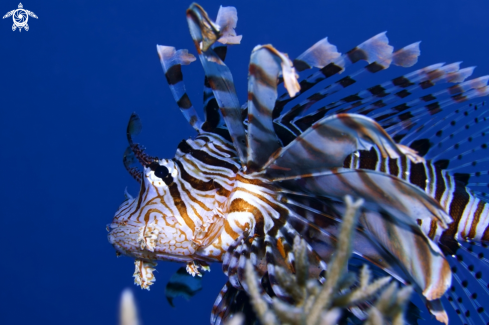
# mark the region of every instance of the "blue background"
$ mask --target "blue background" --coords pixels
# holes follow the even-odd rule
[[[125,287],[132,287],[133,260],[123,257],[116,259],[114,250],[107,241],[105,227],[122,201],[125,186],[135,196],[138,188],[122,166],[122,155],[126,147],[125,128],[131,112],[136,111],[143,121],[144,129],[138,140],[148,148],[148,153],[162,157],[172,157],[179,141],[196,134],[182,116],[173,100],[156,54],[156,44],[186,48],[195,53],[185,18],[186,1],[23,1],[24,7],[38,15],[39,19],[29,18],[30,31],[11,32],[12,18],[0,20],[0,248],[0,324],[116,324],[119,295]],[[239,18],[237,32],[244,37],[241,45],[230,48],[226,62],[231,69],[241,102],[246,98],[247,70],[250,52],[255,45],[270,43],[293,58],[325,35],[343,53],[379,32],[387,30],[391,43],[398,48],[421,39],[422,54],[416,68],[439,62],[465,61],[463,66],[478,65],[474,77],[489,73],[488,47],[489,23],[489,2],[480,0],[460,1],[261,1],[200,1],[214,19],[220,4],[237,6]],[[164,288],[169,278],[180,265],[161,261],[158,267],[157,280],[150,293],[134,287],[142,321],[146,324],[207,324],[212,304],[225,279],[218,264],[204,279],[204,290],[189,302],[177,298],[175,308],[171,308],[164,297]],[[191,99],[197,108],[201,107],[203,70],[197,61],[184,69],[184,76]],[[19,5],[16,0],[1,0],[0,7],[1,16]],[[381,76],[385,80],[410,71],[394,68]]]

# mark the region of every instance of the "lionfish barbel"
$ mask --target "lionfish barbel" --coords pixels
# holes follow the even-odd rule
[[[361,79],[392,66],[412,67],[420,54],[418,42],[395,51],[384,33],[378,34],[342,55],[325,37],[292,61],[271,45],[255,46],[250,58],[247,103],[239,104],[230,70],[224,63],[228,45],[239,44],[242,36],[236,36],[237,13],[235,7],[221,7],[214,23],[200,5],[192,4],[186,13],[189,29],[205,73],[203,108],[206,120],[200,118],[186,92],[181,66],[190,64],[196,58],[187,51],[158,45],[157,51],[172,93],[182,113],[198,134],[194,139],[182,140],[173,159],[150,157],[132,138],[142,130],[139,116],[132,114],[127,129],[128,147],[124,155],[125,168],[141,185],[137,198],[127,195],[108,228],[108,239],[118,253],[135,258],[135,283],[148,290],[155,280],[153,273],[157,260],[184,262],[190,275],[201,275],[210,262],[221,262],[228,280],[215,302],[211,317],[211,324],[220,324],[231,315],[230,308],[236,295],[246,289],[243,280],[245,263],[250,260],[264,284],[262,295],[290,299],[275,278],[275,267],[280,265],[294,271],[293,241],[298,236],[307,241],[311,276],[320,279],[334,252],[345,204],[345,194],[365,200],[354,237],[353,250],[356,257],[383,270],[402,283],[412,284],[430,311],[440,322],[449,323],[442,301],[454,309],[463,323],[489,324],[489,308],[483,309],[489,300],[489,249],[489,207],[486,196],[489,173],[480,169],[489,161],[480,155],[487,152],[488,109],[468,101],[489,94],[488,76],[467,80],[474,68],[460,68],[460,63],[431,65],[324,105],[323,99],[344,90]],[[365,66],[347,76],[344,70],[358,61],[366,61]],[[322,89],[306,97],[302,95],[318,84]],[[340,74],[346,75],[330,83],[324,80]],[[277,88],[283,86],[286,91],[279,97]],[[308,77],[298,77],[308,70],[313,71]],[[142,172],[135,165],[138,161],[144,167]],[[429,93],[432,86],[439,90]]]

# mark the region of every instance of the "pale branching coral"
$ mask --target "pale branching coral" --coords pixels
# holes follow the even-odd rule
[[[119,320],[119,325],[139,325],[140,323],[138,318],[138,314],[137,309],[132,291],[130,289],[126,289],[122,292],[120,301]]]
[[[252,265],[249,261],[245,267],[246,275],[247,292],[258,319],[264,325],[286,324],[317,325],[337,324],[342,317],[347,314],[364,314],[365,324],[389,324],[399,325],[404,324],[404,311],[412,290],[410,286],[399,289],[396,282],[392,283],[386,287],[392,278],[388,276],[373,280],[369,266],[365,265],[360,269],[359,274],[348,272],[348,262],[351,256],[352,237],[357,223],[359,209],[363,203],[361,199],[355,202],[347,195],[345,202],[347,207],[342,224],[337,249],[328,267],[323,285],[316,279],[308,279],[309,269],[309,263],[307,255],[307,243],[297,237],[294,242],[295,274],[287,269],[280,267],[276,268],[276,277],[281,286],[294,301],[288,302],[274,296],[269,304],[260,294],[258,277]],[[232,325],[242,324],[242,316],[238,314],[227,323]]]

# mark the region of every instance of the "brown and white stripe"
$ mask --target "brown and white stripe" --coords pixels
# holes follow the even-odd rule
[[[375,36],[343,55],[323,38],[295,60],[297,71],[286,56],[269,45],[257,47],[251,56],[247,111],[241,110],[230,71],[224,63],[226,44],[240,43],[234,31],[237,17],[235,8],[222,8],[215,23],[201,7],[193,3],[186,13],[190,31],[205,72],[204,101],[205,123],[200,120],[185,91],[181,67],[195,59],[184,50],[177,51],[171,47],[158,47],[161,62],[174,97],[186,118],[200,134],[196,138],[182,141],[173,159],[160,159],[148,156],[131,138],[142,129],[137,115],[131,117],[127,133],[130,146],[124,156],[124,164],[131,175],[142,184],[137,198],[130,197],[122,204],[109,227],[109,239],[117,251],[136,258],[136,281],[146,289],[154,280],[152,273],[156,260],[188,261],[187,272],[195,274],[210,261],[221,261],[228,280],[215,302],[211,323],[219,324],[245,305],[235,305],[247,287],[243,274],[247,261],[251,261],[260,279],[259,293],[270,302],[272,294],[285,301],[290,298],[277,279],[281,270],[295,271],[294,241],[300,237],[305,239],[312,274],[320,278],[334,252],[344,206],[344,195],[352,195],[365,200],[353,245],[354,252],[404,282],[413,284],[443,320],[444,313],[439,300],[449,288],[452,271],[456,276],[450,297],[461,298],[460,289],[469,297],[468,284],[488,282],[481,263],[474,262],[474,258],[483,259],[484,246],[478,254],[458,242],[467,239],[478,241],[473,245],[482,245],[489,235],[489,207],[482,197],[469,189],[488,185],[484,177],[459,172],[477,150],[469,146],[459,156],[460,163],[454,166],[445,156],[429,159],[436,154],[430,150],[440,133],[451,130],[450,136],[469,134],[456,129],[438,125],[460,121],[458,111],[450,111],[455,104],[488,94],[487,76],[463,82],[472,72],[472,68],[460,69],[459,64],[433,65],[341,99],[303,117],[299,116],[308,108],[331,94],[347,88],[362,77],[387,68],[391,63],[408,67],[415,63],[419,54],[418,42],[393,53],[384,32]],[[301,81],[299,96],[318,83],[345,70],[347,66],[361,60],[369,62],[367,66],[329,85],[283,114],[284,107],[299,90],[295,72],[315,68],[320,70]],[[457,83],[450,88],[417,98],[408,96],[443,82]],[[435,116],[450,107],[441,120],[425,127],[415,124],[422,118]],[[409,134],[417,127],[422,134],[437,133],[423,139]],[[459,142],[447,141],[448,153],[456,152]],[[288,93],[278,97],[277,86],[284,81]],[[133,166],[137,159],[144,167],[142,174]],[[472,297],[471,306],[477,308],[482,305]],[[473,276],[468,282],[462,278],[463,272]],[[401,145],[394,143],[393,136],[404,141]],[[453,302],[454,308],[462,308],[460,302]],[[247,113],[247,122],[243,124],[243,112]],[[441,251],[455,255],[446,258]],[[488,144],[479,142],[482,151]]]
[[[181,69],[181,65],[187,65],[196,60],[195,57],[186,50],[176,50],[174,47],[157,45],[157,50],[163,70],[173,96],[185,118],[197,131],[200,130],[202,123],[195,109],[192,105],[191,101],[187,93],[183,79],[183,75]]]
[[[446,161],[433,162],[429,160],[415,164],[405,157],[397,159],[382,158],[378,148],[374,147],[369,151],[359,151],[357,155],[351,155],[345,159],[345,167],[355,169],[359,168],[385,172],[403,179],[420,188],[433,198],[437,200],[454,221],[447,229],[440,228],[436,222],[418,220],[426,235],[438,242],[444,237],[449,237],[459,241],[470,239],[480,241],[489,241],[489,204],[474,195],[465,187],[465,183],[458,180],[446,170],[447,166]]]

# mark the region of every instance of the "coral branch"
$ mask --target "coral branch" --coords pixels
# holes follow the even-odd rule
[[[343,272],[346,268],[351,252],[351,246],[353,231],[358,218],[358,211],[363,202],[362,198],[355,202],[353,202],[351,196],[346,196],[345,200],[347,208],[343,221],[339,237],[338,248],[328,271],[327,279],[321,291],[315,300],[307,319],[307,324],[317,324],[319,320],[321,312],[330,306],[332,302],[333,294],[337,288],[337,286]]]

